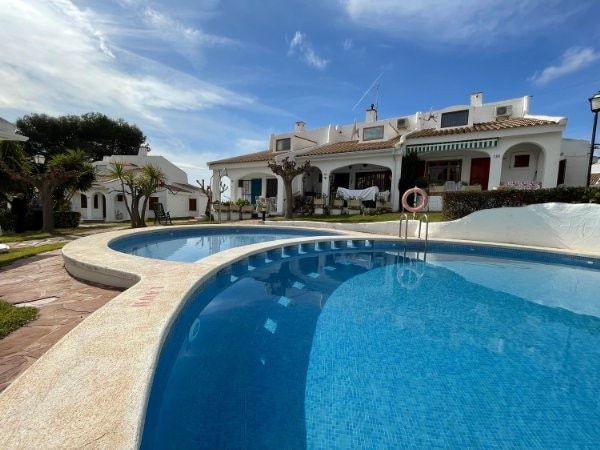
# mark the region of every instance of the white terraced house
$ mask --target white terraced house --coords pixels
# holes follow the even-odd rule
[[[564,117],[553,117],[530,114],[530,96],[483,104],[483,93],[471,94],[470,104],[449,107],[435,111],[381,119],[372,105],[366,112],[365,122],[307,129],[304,122],[296,122],[295,130],[271,136],[268,150],[211,162],[207,165],[213,172],[213,192],[217,192],[217,187],[225,174],[231,180],[231,199],[245,198],[255,204],[258,197],[272,198],[277,213],[283,213],[285,193],[282,180],[267,167],[268,161],[278,161],[287,156],[301,163],[309,159],[312,166],[311,173],[294,179],[294,192],[308,197],[324,193],[330,200],[340,187],[356,191],[376,186],[380,192],[389,192],[389,204],[394,211],[400,208],[398,184],[400,177],[403,156],[414,151],[420,159],[420,175],[428,180],[430,192],[430,210],[441,210],[441,197],[434,196],[438,191],[461,189],[495,189],[504,185],[520,188],[554,187],[558,185],[581,186],[586,185],[589,145],[587,141],[562,138],[568,120]]]
[[[154,218],[154,205],[162,202],[164,210],[169,212],[171,217],[196,217],[204,215],[207,203],[207,198],[198,187],[188,184],[187,174],[165,158],[159,155],[149,156],[147,147],[141,147],[137,155],[114,155],[104,157],[102,161],[93,162],[98,177],[91,189],[73,197],[71,204],[72,210],[80,212],[82,221],[107,221],[130,220],[127,211],[119,180],[109,175],[111,164],[118,161],[123,162],[126,170],[138,170],[147,165],[152,165],[162,170],[166,177],[165,187],[151,196],[148,200],[146,218]]]

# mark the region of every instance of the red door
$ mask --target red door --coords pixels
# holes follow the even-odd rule
[[[488,189],[489,174],[490,166],[490,158],[473,158],[471,161],[470,184],[481,184],[483,191]]]

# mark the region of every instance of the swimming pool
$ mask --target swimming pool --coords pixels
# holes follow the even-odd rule
[[[227,249],[273,240],[313,236],[330,236],[338,233],[326,231],[284,227],[227,227],[223,226],[215,227],[206,226],[187,229],[165,230],[124,237],[110,242],[109,247],[114,250],[143,257],[172,261],[187,262],[193,262]]]
[[[141,448],[372,448],[423,447],[593,447],[600,439],[600,386],[596,379],[600,369],[600,307],[595,293],[600,281],[600,260],[497,248],[431,243],[426,263],[420,253],[386,241],[333,241],[331,245],[297,246],[253,256],[224,270],[198,290],[181,312],[164,345],[152,385]]]

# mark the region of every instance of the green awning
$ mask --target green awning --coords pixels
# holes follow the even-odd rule
[[[423,144],[407,145],[407,153],[414,152],[420,153],[457,150],[479,149],[496,147],[498,142],[498,138],[493,138],[489,139],[480,139],[459,141],[427,144]]]

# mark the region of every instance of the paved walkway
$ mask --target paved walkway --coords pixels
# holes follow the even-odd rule
[[[12,304],[26,304],[37,307],[40,312],[37,319],[0,340],[0,393],[5,388],[53,345],[90,314],[120,293],[118,289],[81,282],[71,277],[64,268],[61,250],[56,250],[20,260],[0,269],[0,297]],[[26,241],[9,245],[13,247],[29,246],[74,239],[83,235],[58,237],[37,241]]]

